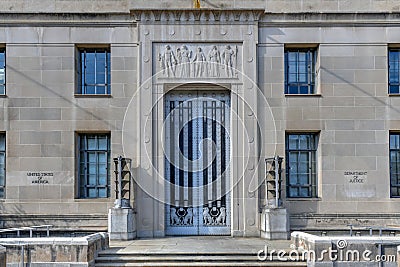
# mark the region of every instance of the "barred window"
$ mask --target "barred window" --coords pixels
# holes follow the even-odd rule
[[[80,134],[79,137],[79,190],[79,198],[104,198],[109,197],[110,193],[110,134]]]
[[[285,49],[285,94],[314,94],[315,88],[315,74],[316,54],[316,50],[311,48],[305,49],[291,49]]]
[[[391,197],[400,197],[400,133],[391,133],[390,136],[389,146],[390,148],[390,175]]]
[[[6,71],[5,52],[5,48],[0,48],[0,95],[5,95],[6,91]]]
[[[110,94],[111,90],[110,81],[111,83],[110,72],[111,74],[110,61],[110,52],[108,48],[83,48],[78,50],[79,52],[79,56],[77,60],[79,61],[78,72],[78,94],[89,95],[106,95]]]
[[[400,77],[399,79],[400,73],[400,50],[399,48],[395,49],[391,48],[393,49],[389,49],[389,56],[388,54],[389,62],[389,67],[388,65],[389,71],[389,94],[399,94],[400,92]]]
[[[300,133],[298,134],[288,134],[286,137],[286,142],[287,186],[287,196],[290,198],[309,198],[317,196],[316,184],[317,168],[316,160],[317,142],[317,135],[312,133]]]

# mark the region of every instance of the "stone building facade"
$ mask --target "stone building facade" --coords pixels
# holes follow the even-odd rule
[[[400,223],[397,160],[400,127],[399,60],[400,36],[399,3],[391,0],[301,0],[201,1],[201,9],[192,9],[192,1],[86,0],[45,0],[40,2],[8,0],[1,4],[0,42],[5,61],[3,69],[5,89],[0,99],[1,125],[5,170],[0,188],[4,191],[0,204],[0,224],[4,227],[50,223],[61,229],[105,230],[107,226],[107,211],[114,205],[113,158],[122,155],[132,159],[135,193],[131,203],[135,206],[138,236],[159,236],[181,234],[219,234],[239,236],[260,236],[261,215],[266,203],[264,185],[266,166],[264,159],[279,155],[283,157],[282,190],[282,206],[288,209],[291,230],[333,230],[347,228],[347,224],[371,226],[395,225]],[[183,172],[171,165],[175,159]],[[201,187],[209,182],[212,187]]]

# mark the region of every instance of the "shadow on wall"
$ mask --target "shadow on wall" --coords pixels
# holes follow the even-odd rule
[[[115,130],[116,126],[108,122],[104,119],[76,103],[75,103],[66,97],[60,94],[54,90],[49,87],[44,85],[38,81],[20,71],[16,69],[11,66],[7,65],[7,68],[18,74],[19,76],[24,77],[24,78],[37,86],[42,88],[49,92],[55,96],[59,97],[59,98],[64,100],[69,103],[74,107],[86,114],[88,114],[92,116],[94,120],[103,121],[109,128],[109,130]],[[71,96],[73,93],[75,92],[71,92]],[[122,117],[121,120],[123,119]]]
[[[340,76],[334,72],[322,67],[321,66],[321,70],[332,76],[336,78],[344,83],[349,85],[366,95],[376,100],[376,102],[377,102],[384,105],[384,106],[388,106],[392,109],[396,111],[398,113],[400,113],[400,109],[396,107],[391,104],[389,104],[383,100],[378,98],[377,96],[373,95],[372,94],[361,87],[351,82]]]

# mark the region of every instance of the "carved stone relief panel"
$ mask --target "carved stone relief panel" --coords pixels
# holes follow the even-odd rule
[[[242,65],[241,58],[241,45],[229,43],[230,44],[213,44],[205,43],[196,44],[192,43],[188,44],[183,44],[173,43],[171,44],[155,44],[154,51],[154,60],[155,64],[154,69],[154,74],[160,78],[182,78],[186,79],[191,78],[237,78]]]
[[[186,226],[193,226],[193,219],[194,215],[193,212],[193,208],[189,207],[184,207],[186,208],[180,207],[181,208],[171,207],[170,210],[170,225],[175,226],[183,225]]]

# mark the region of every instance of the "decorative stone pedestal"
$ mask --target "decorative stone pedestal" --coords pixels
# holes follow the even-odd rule
[[[110,208],[108,216],[108,229],[110,240],[131,240],[136,238],[136,222],[135,213],[133,209],[129,208]]]
[[[264,209],[261,215],[261,237],[266,239],[275,240],[285,240],[289,239],[290,235],[289,218],[286,208],[275,208],[273,209]]]

